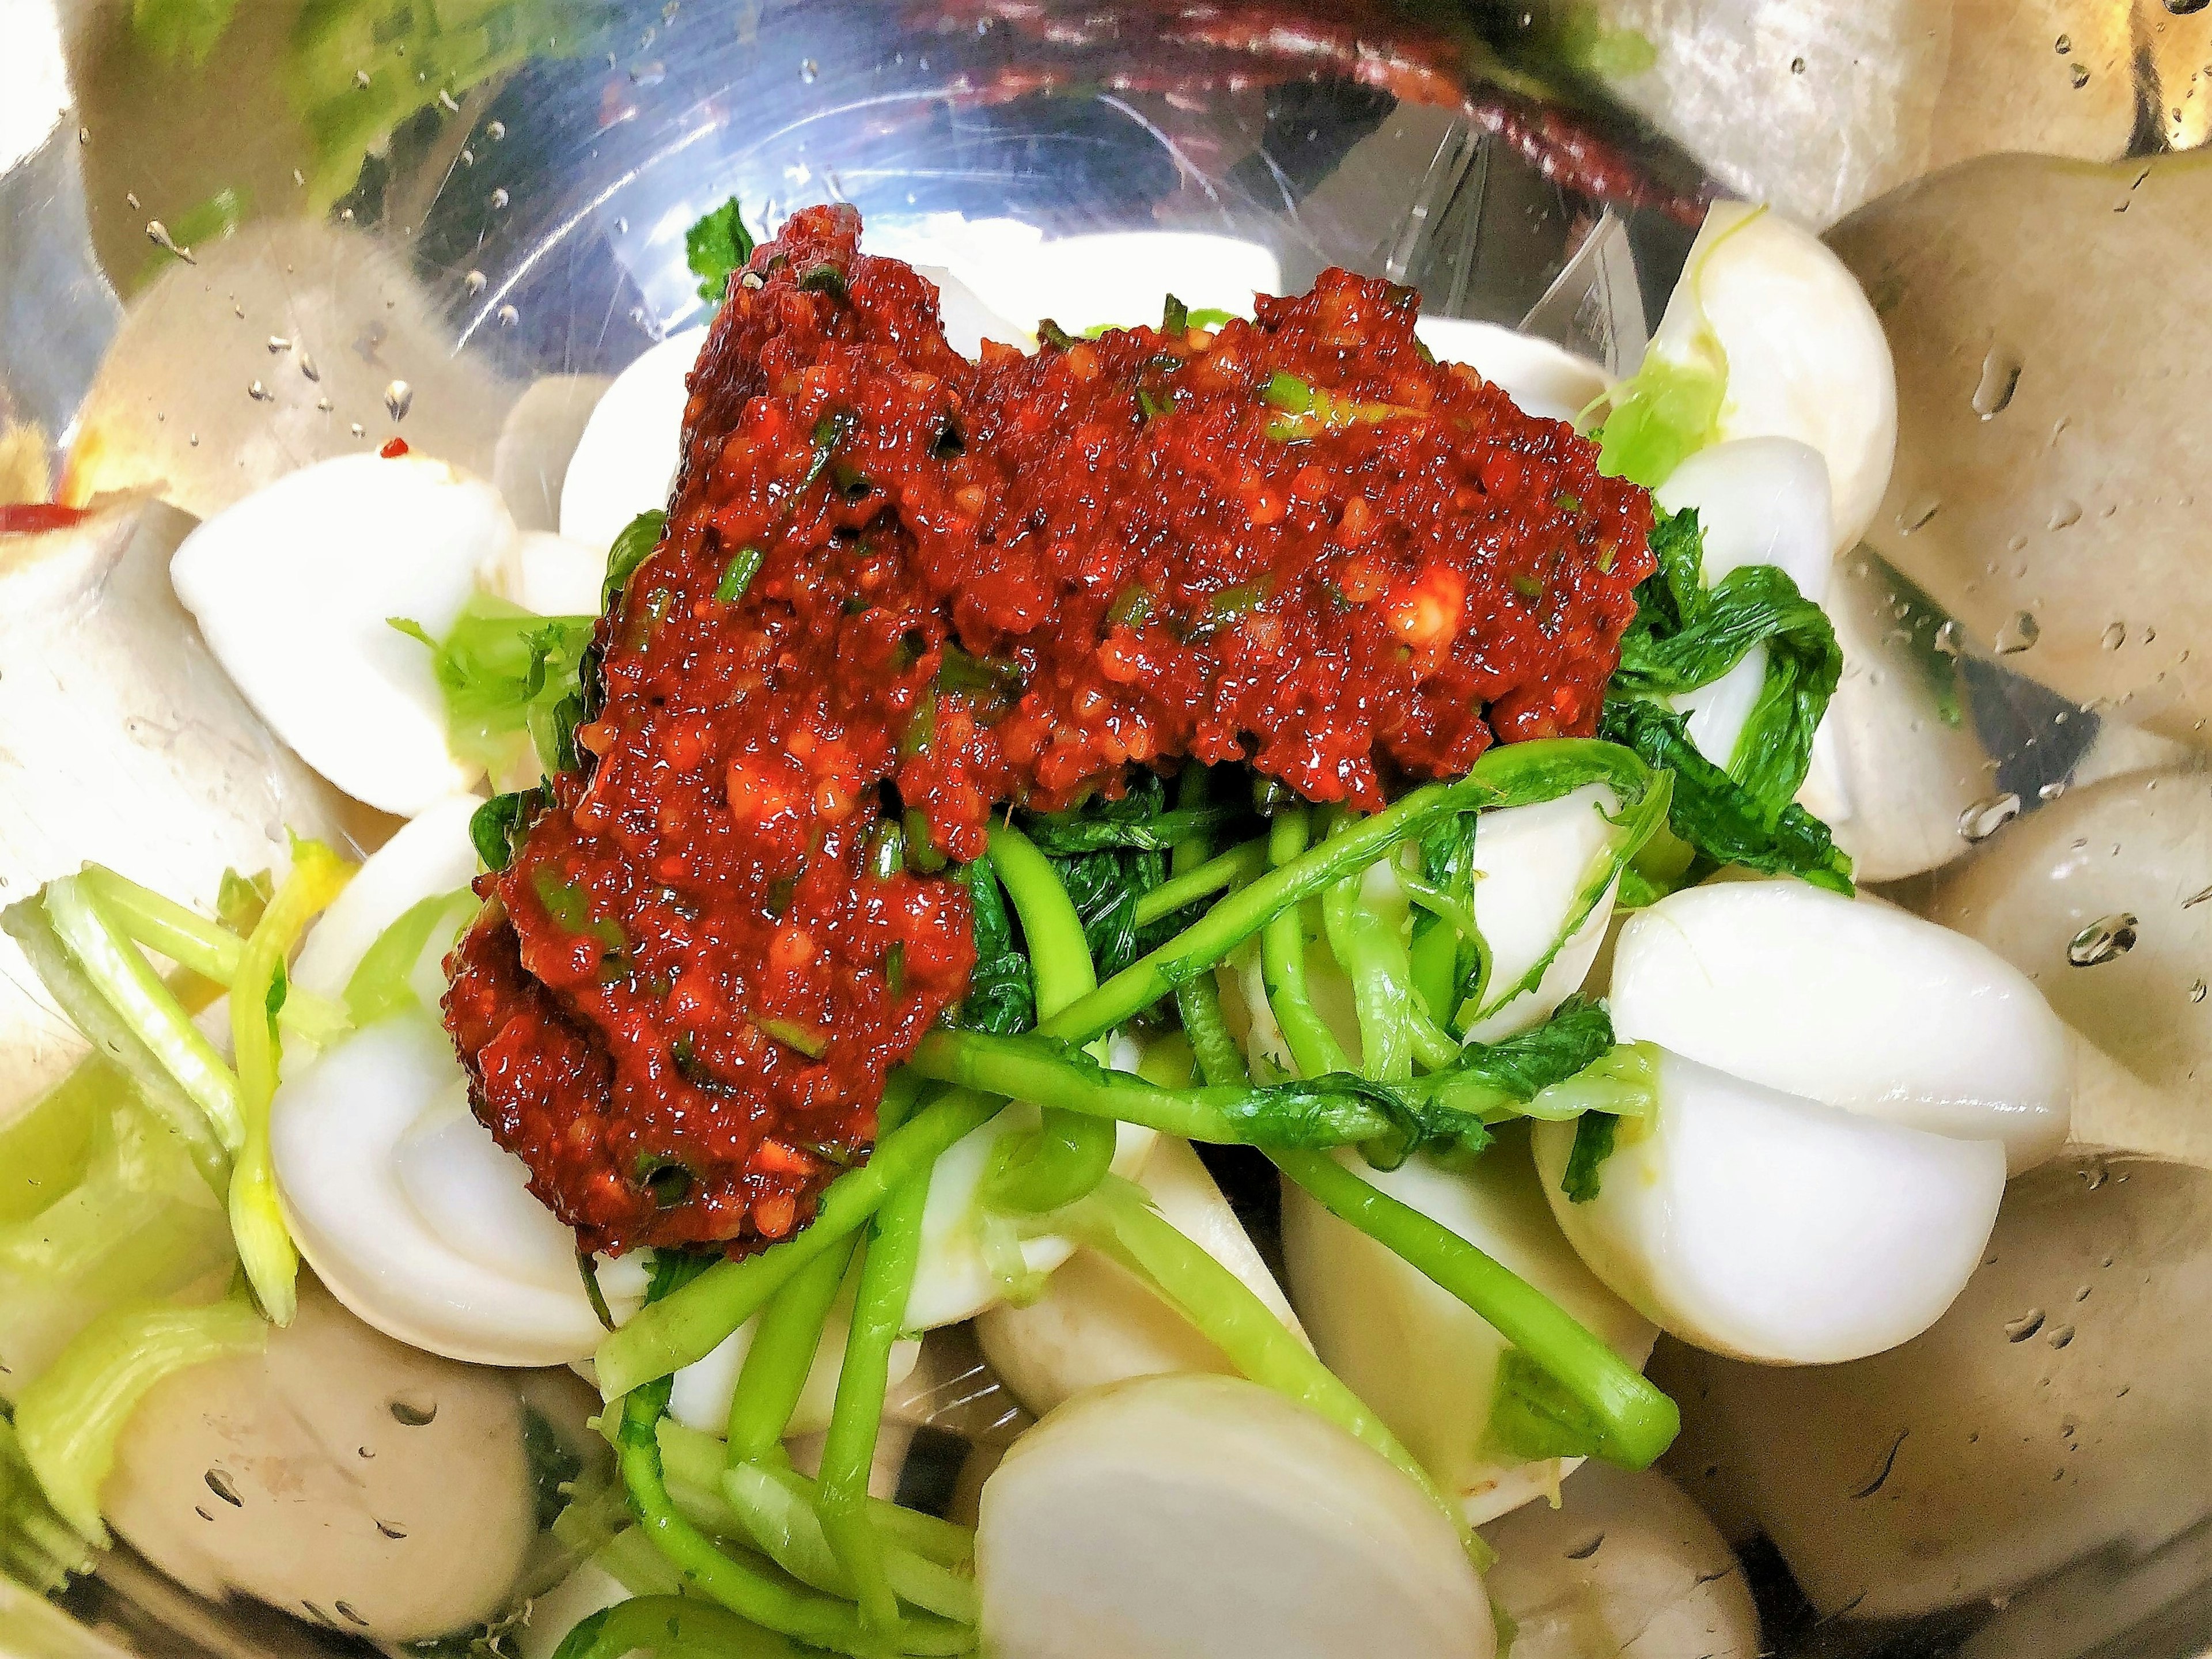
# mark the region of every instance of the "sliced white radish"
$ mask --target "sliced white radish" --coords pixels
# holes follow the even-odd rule
[[[420,1010],[387,1018],[354,1035],[283,1081],[272,1108],[272,1154],[287,1222],[302,1255],[332,1292],[364,1321],[400,1340],[444,1356],[490,1365],[561,1364],[590,1353],[605,1334],[579,1277],[574,1237],[528,1192],[522,1162],[496,1146],[468,1110],[465,1079],[436,1018]]]
[[[1041,1415],[1085,1389],[1139,1376],[1180,1371],[1231,1372],[1228,1359],[1176,1310],[1119,1265],[1091,1251],[1079,1250],[1051,1277],[1042,1294],[1028,1304],[1001,1304],[978,1316],[975,1329],[986,1361],[1029,1410]],[[1189,1142],[1162,1135],[1137,1176],[1167,1220],[1228,1268],[1291,1329],[1298,1330],[1297,1320],[1269,1270]]]
[[[1943,1134],[2002,1142],[2014,1171],[2047,1158],[2066,1138],[2072,1089],[2067,1031],[2032,981],[1981,944],[1884,903],[1852,900],[1791,880],[1718,883],[1674,893],[1631,919],[1618,939],[1610,996],[1615,1029],[1624,1041],[1647,1040],[1745,1079],[1854,1112]]]
[[[1372,1408],[1443,1486],[1458,1497],[1470,1523],[1480,1524],[1547,1492],[1579,1460],[1525,1462],[1491,1443],[1487,1432],[1508,1342],[1490,1324],[1391,1251],[1330,1214],[1292,1183],[1285,1182],[1283,1221],[1285,1260],[1293,1298],[1323,1360]],[[1494,1146],[1473,1160],[1448,1162],[1418,1155],[1394,1170],[1377,1170],[1343,1158],[1366,1180],[1474,1244],[1536,1286],[1629,1360],[1641,1364],[1657,1336],[1656,1327],[1602,1283],[1575,1253],[1544,1201],[1524,1133],[1508,1129]]]
[[[1011,240],[983,258],[945,258],[942,262],[970,287],[982,307],[1026,329],[1047,316],[1072,333],[1098,326],[1158,322],[1163,297],[1172,293],[1193,310],[1212,308],[1249,315],[1254,295],[1280,291],[1281,265],[1269,249],[1239,239],[1201,233],[1156,231],[1089,233],[1027,244]]]
[[[608,551],[550,532],[526,532],[520,536],[507,563],[486,586],[493,593],[540,616],[595,616],[602,610],[601,593],[606,573]]]
[[[1467,364],[1503,389],[1526,414],[1571,422],[1607,392],[1612,381],[1599,365],[1550,343],[1492,323],[1462,318],[1424,315],[1416,321],[1415,334],[1442,362]]]
[[[465,890],[481,869],[468,826],[482,799],[475,795],[455,795],[430,806],[398,829],[358,870],[329,908],[315,921],[291,969],[291,982],[301,989],[333,999],[342,997],[360,961],[386,929],[422,899]]]
[[[982,1646],[1000,1659],[1492,1659],[1496,1636],[1482,1585],[1444,1518],[1405,1476],[1334,1425],[1266,1389],[1236,1377],[1185,1375],[1140,1378],[1079,1395],[1017,1442],[982,1487],[976,1544]]]
[[[1656,1108],[1649,1117],[1620,1119],[1615,1148],[1601,1166],[1596,1196],[1575,1203],[1560,1190],[1577,1122],[1537,1123],[1533,1143],[1546,1196],[1566,1237],[1600,1278],[1672,1335],[1717,1352],[1773,1364],[1832,1364],[1884,1351],[1915,1336],[1942,1316],[1973,1271],[1995,1218],[2005,1178],[2004,1149],[1997,1141],[1956,1139],[1844,1110],[1733,1077],[1674,1054],[1659,1060]]]
[[[556,374],[541,377],[526,387],[502,422],[494,450],[490,477],[507,501],[517,524],[526,532],[556,530],[562,479],[591,413],[612,381],[605,374]]]
[[[294,471],[208,520],[186,538],[171,562],[171,581],[217,659],[257,712],[307,763],[349,795],[404,817],[469,786],[476,771],[449,751],[442,700],[425,647],[390,626],[388,618],[403,617],[441,637],[484,574],[508,559],[518,533],[496,490],[438,461],[357,454]]]
[[[1006,1224],[986,1212],[977,1200],[980,1188],[996,1164],[1001,1142],[1036,1128],[1040,1117],[1034,1107],[1018,1102],[950,1148],[933,1168],[921,1228],[921,1255],[903,1323],[906,1330],[925,1331],[972,1317],[1018,1289],[1034,1289],[1008,1280],[1050,1273],[1066,1262],[1076,1247],[1066,1238],[1047,1235],[1014,1242],[1010,1234],[994,1234]],[[1158,1132],[1124,1123],[1118,1125],[1113,1172],[1133,1177],[1151,1153]],[[1118,1036],[1112,1041],[1111,1062],[1117,1069],[1135,1071],[1139,1054],[1135,1043]]]
[[[955,351],[972,360],[979,356],[982,341],[988,340],[1027,350],[1035,344],[1029,330],[995,313],[979,297],[975,289],[951,270],[939,265],[916,264],[915,269],[938,287],[939,317],[946,341]]]
[[[687,1426],[720,1437],[726,1431],[731,1401],[758,1322],[749,1321],[706,1356],[674,1374],[670,1402],[670,1413]],[[849,1277],[826,1320],[806,1378],[787,1427],[788,1437],[816,1433],[828,1427],[848,1336],[850,1312],[858,1282],[857,1268]],[[918,1364],[921,1345],[918,1338],[904,1338],[892,1344],[886,1389],[895,1389],[905,1382]]]
[[[1832,565],[1830,487],[1826,466],[1817,451],[1793,438],[1762,436],[1714,444],[1684,460],[1654,494],[1659,507],[1669,514],[1694,508],[1703,533],[1704,576],[1709,586],[1741,567],[1771,564],[1784,570],[1802,595],[1818,604],[1825,599]],[[1760,644],[1717,681],[1674,699],[1675,708],[1687,714],[1689,735],[1706,757],[1724,767],[1731,765],[1742,731],[1763,688],[1768,658]]]
[[[1633,1474],[1594,1461],[1564,1485],[1559,1506],[1530,1504],[1484,1532],[1498,1557],[1484,1578],[1493,1601],[1514,1623],[1514,1659],[1584,1659],[1601,1654],[1625,1659],[1753,1659],[1762,1651],[1758,1613],[1745,1577],[1725,1540],[1698,1507],[1656,1470]]]
[[[1616,831],[1606,815],[1617,808],[1616,798],[1604,785],[1589,785],[1550,801],[1485,813],[1479,817],[1475,840],[1474,916],[1490,959],[1480,1015],[1468,1029],[1468,1040],[1491,1042],[1540,1023],[1582,984],[1604,940],[1613,901],[1612,887],[1564,945],[1559,944]],[[1559,951],[1534,988],[1512,991],[1555,945]]]
[[[682,425],[689,394],[684,383],[708,337],[703,326],[679,331],[654,345],[625,368],[595,404],[571,455],[561,488],[559,527],[561,535],[586,547],[605,550],[637,514],[665,507],[681,458]]]
[[[1724,201],[1711,207],[1649,350],[1664,360],[1698,362],[1716,341],[1726,364],[1726,388],[1716,432],[1719,441],[1774,435],[1800,440],[1820,453],[1829,472],[1832,500],[1830,548],[1838,552],[1853,546],[1871,522],[1887,484],[1897,441],[1895,372],[1881,323],[1849,270],[1814,235],[1772,210]]]

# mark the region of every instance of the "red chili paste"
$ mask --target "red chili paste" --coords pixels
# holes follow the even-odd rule
[[[478,883],[489,904],[457,954],[447,1010],[483,1120],[531,1168],[532,1188],[594,1249],[716,1240],[739,1249],[784,1237],[809,1218],[819,1188],[870,1145],[885,1073],[963,994],[974,953],[965,890],[903,866],[890,841],[896,814],[954,860],[980,854],[988,813],[1009,800],[1047,811],[1124,787],[1132,767],[1246,761],[1311,799],[1377,807],[1397,780],[1461,775],[1494,741],[1589,732],[1649,557],[1649,495],[1596,471],[1595,447],[1559,422],[1530,417],[1469,369],[1434,364],[1413,339],[1412,293],[1333,270],[1306,296],[1259,301],[1257,320],[1166,334],[1146,326],[969,363],[945,344],[932,285],[902,262],[860,255],[858,215],[827,207],[799,213],[732,286],[690,382],[682,467],[665,536],[599,627],[605,701],[577,733],[583,766],[556,778],[510,867]]]

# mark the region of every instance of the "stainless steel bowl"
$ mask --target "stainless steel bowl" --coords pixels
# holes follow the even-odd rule
[[[1861,778],[1877,786],[1844,835],[1884,893],[1985,938],[2029,969],[2092,1044],[2080,1147],[2014,1188],[1984,1273],[1937,1330],[1889,1356],[1818,1371],[1758,1371],[1665,1344],[1655,1362],[1689,1419],[1667,1468],[1735,1544],[1775,1653],[2183,1657],[2212,1646],[2212,1140],[2197,1068],[2212,1055],[2212,800],[2200,754],[2212,644],[2205,509],[2212,173],[2179,155],[2212,126],[2212,17],[2198,0],[1830,5],[1813,0],[1600,0],[1553,4],[999,0],[7,0],[0,45],[0,501],[165,501],[203,517],[292,467],[398,437],[497,480],[525,527],[552,525],[566,450],[604,378],[704,312],[684,260],[684,228],[732,193],[766,227],[808,202],[848,200],[884,234],[945,216],[1016,222],[1048,236],[1141,228],[1227,234],[1269,249],[1293,290],[1335,264],[1416,285],[1427,309],[1516,325],[1632,370],[1711,194],[1758,195],[1829,231],[1890,328],[1903,392],[1899,465],[1883,514],[1838,582]],[[1,867],[9,895],[106,848],[160,845],[168,807],[210,778],[240,799],[204,853],[240,863],[303,815],[366,842],[383,828],[174,692],[184,623],[121,532],[57,588],[0,542]],[[0,1583],[0,1654],[368,1651],[343,1563],[254,1597],[193,1595],[120,1546],[49,1607]],[[946,1351],[913,1402],[918,1491],[1008,1425],[972,1354]],[[75,1054],[15,957],[0,954],[0,1121]],[[581,1418],[561,1378],[505,1376],[470,1409]],[[214,1466],[179,1470],[172,1509],[236,1502]],[[541,1555],[520,1552],[517,1593],[541,1587]],[[70,709],[67,744],[25,740]],[[420,1432],[395,1406],[375,1433]]]

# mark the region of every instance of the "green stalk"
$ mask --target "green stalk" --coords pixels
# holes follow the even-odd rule
[[[869,1478],[879,1434],[891,1348],[898,1338],[921,1251],[921,1224],[928,1194],[929,1173],[926,1169],[901,1185],[876,1212],[864,1251],[861,1276],[831,1417],[817,1472],[815,1510],[825,1538],[857,1591],[863,1618],[872,1626],[890,1629],[898,1620],[897,1599],[885,1566],[884,1545],[866,1511]]]
[[[1271,1154],[1280,1169],[1333,1213],[1376,1240],[1467,1305],[1545,1370],[1602,1425],[1605,1460],[1632,1470],[1647,1468],[1680,1431],[1680,1415],[1674,1402],[1550,1298],[1470,1243],[1361,1179],[1324,1152],[1294,1151]]]
[[[1232,889],[1249,882],[1267,866],[1267,845],[1264,839],[1255,838],[1193,866],[1139,896],[1134,907],[1134,921],[1140,928],[1214,892]]]
[[[831,1546],[813,1503],[783,1484],[772,1471],[757,1464],[729,1467],[720,1476],[720,1491],[744,1531],[762,1550],[800,1582],[848,1599],[856,1595],[856,1583]],[[884,1577],[897,1598],[958,1623],[974,1626],[980,1613],[973,1577],[937,1563],[884,1533],[875,1522],[877,1504],[869,1505],[867,1523],[877,1530]]]
[[[876,1145],[868,1163],[840,1176],[825,1189],[814,1221],[789,1239],[744,1261],[719,1261],[684,1286],[647,1308],[603,1341],[596,1354],[596,1370],[604,1398],[611,1400],[702,1358],[755,1313],[800,1269],[860,1229],[891,1193],[968,1133],[997,1115],[1004,1102],[962,1092],[942,1096]]]
[[[617,1659],[635,1652],[651,1653],[657,1659],[803,1659],[807,1650],[708,1601],[678,1595],[638,1596],[591,1614],[574,1626],[556,1650],[552,1659]]]
[[[1308,1078],[1352,1069],[1345,1050],[1312,1006],[1306,979],[1306,940],[1300,906],[1292,905],[1271,918],[1261,932],[1262,977],[1271,1009],[1298,1071]],[[1310,817],[1307,808],[1279,809],[1271,823],[1267,845],[1271,862],[1279,871],[1306,852]]]
[[[793,1277],[763,1307],[732,1393],[728,1418],[726,1458],[731,1466],[781,1455],[781,1439],[805,1384],[822,1340],[829,1313],[836,1303],[852,1258],[851,1247],[826,1250]]]
[[[282,977],[287,956],[310,921],[341,892],[354,870],[323,842],[295,840],[292,868],[243,946],[229,1003],[239,1100],[246,1133],[228,1184],[228,1212],[241,1263],[263,1309],[277,1325],[289,1325],[295,1311],[298,1254],[284,1223],[276,1189],[270,1139],[270,1111],[277,1083],[279,1049],[274,1013],[287,994]]]
[[[885,1651],[943,1656],[971,1650],[973,1632],[928,1614],[899,1621],[895,1629],[880,1631],[866,1627],[852,1605],[798,1584],[778,1569],[762,1570],[726,1553],[678,1510],[666,1487],[656,1427],[665,1409],[670,1386],[665,1377],[644,1384],[624,1395],[617,1437],[617,1461],[632,1509],[642,1530],[698,1593],[753,1623],[821,1648],[869,1659]]]
[[[237,977],[245,942],[227,927],[105,866],[88,862],[80,878],[109,918],[125,936],[215,984],[228,988]],[[292,987],[278,1015],[281,1024],[320,1046],[327,1046],[350,1029],[352,1023],[345,1009],[328,999]]]
[[[1050,1218],[1051,1231],[1098,1250],[1149,1283],[1224,1354],[1241,1374],[1300,1403],[1342,1428],[1404,1474],[1447,1516],[1472,1551],[1480,1549],[1458,1509],[1391,1431],[1236,1275],[1161,1216],[1139,1187],[1110,1176],[1095,1194]]]
[[[1209,972],[1179,986],[1176,994],[1177,1010],[1201,1079],[1210,1086],[1241,1088],[1249,1085],[1249,1067],[1222,1013],[1218,978]]]
[[[1594,739],[1558,738],[1501,745],[1486,753],[1462,780],[1422,787],[1317,848],[1312,848],[1228,895],[1198,921],[1041,1025],[1043,1035],[1080,1044],[1121,1024],[1220,960],[1276,916],[1346,875],[1365,868],[1437,819],[1457,813],[1551,799],[1590,781],[1611,781],[1622,799],[1641,799],[1653,781],[1651,770],[1630,750]]]
[[[118,1437],[140,1402],[155,1384],[178,1370],[229,1356],[260,1351],[268,1328],[250,1307],[237,1300],[184,1309],[154,1304],[115,1309],[94,1321],[75,1337],[49,1367],[23,1389],[15,1403],[15,1426],[21,1453],[59,1516],[86,1539],[105,1544],[108,1536],[100,1512],[99,1493],[113,1464]]]
[[[1031,963],[1039,1017],[1048,1017],[1097,988],[1096,971],[1079,917],[1052,864],[1029,839],[1006,823],[994,823],[988,830],[991,863],[1021,923]],[[984,1202],[993,1209],[1033,1212],[1057,1208],[1090,1191],[1111,1167],[1117,1136],[1113,1124],[1056,1108],[1045,1107],[1039,1128],[987,1182]]]

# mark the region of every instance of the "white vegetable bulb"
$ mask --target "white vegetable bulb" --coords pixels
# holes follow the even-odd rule
[[[1559,945],[1617,830],[1606,816],[1618,810],[1617,799],[1607,786],[1593,783],[1549,801],[1483,813],[1478,819],[1474,846],[1474,911],[1491,963],[1480,1017],[1468,1029],[1468,1040],[1490,1042],[1541,1023],[1582,984],[1604,942],[1615,890],[1611,884],[1587,918]],[[1534,988],[1508,994],[1557,944],[1559,951]]]
[[[1415,335],[1443,362],[1468,364],[1504,391],[1517,406],[1531,416],[1572,422],[1607,390],[1612,381],[1601,367],[1553,343],[1495,324],[1463,318],[1424,315],[1416,320]]]
[[[1791,437],[1758,437],[1714,444],[1686,459],[1655,492],[1656,505],[1667,514],[1694,508],[1703,536],[1705,581],[1711,586],[1741,566],[1771,565],[1784,570],[1803,596],[1819,604],[1826,598],[1831,568],[1831,493],[1827,469],[1818,451]],[[1688,714],[1688,734],[1704,756],[1725,769],[1731,764],[1744,726],[1762,690],[1768,664],[1766,647],[1758,644],[1721,679],[1674,699],[1675,708]]]
[[[1496,1632],[1481,1584],[1446,1519],[1402,1474],[1332,1423],[1261,1385],[1226,1376],[1184,1375],[1140,1378],[1079,1395],[1018,1440],[983,1486],[975,1545],[982,1647],[999,1659],[1492,1659]]]
[[[509,560],[518,533],[497,491],[442,463],[417,457],[365,454],[333,459],[288,475],[207,520],[183,541],[170,565],[172,584],[218,660],[256,711],[307,763],[343,792],[383,811],[409,816],[470,784],[476,770],[449,750],[442,698],[424,645],[390,627],[387,618],[405,617],[441,637],[482,578]]]
[[[594,407],[568,465],[561,489],[559,532],[573,542],[604,551],[637,514],[665,507],[681,457],[683,420],[689,395],[685,381],[707,340],[708,328],[701,326],[675,333],[648,349],[623,370]]]
[[[1040,1119],[1036,1107],[1018,1102],[946,1150],[933,1168],[921,1225],[919,1260],[902,1328],[921,1332],[973,1317],[1017,1289],[994,1259],[994,1249],[1004,1248],[1012,1273],[1019,1277],[1051,1273],[1074,1252],[1073,1242],[1058,1236],[994,1238],[997,1223],[977,1200],[981,1187],[993,1169],[1000,1140],[1036,1129]],[[1112,1172],[1129,1178],[1143,1167],[1157,1139],[1157,1131],[1119,1123]],[[1133,1042],[1113,1038],[1108,1062],[1117,1070],[1135,1071],[1139,1052]]]
[[[1617,943],[1610,997],[1615,1030],[1623,1041],[1646,1040],[1756,1084],[1873,1117],[1946,1135],[2002,1142],[2014,1172],[2051,1156],[2066,1139],[2073,1086],[2067,1030],[2029,979],[1979,943],[1874,899],[1851,900],[1794,880],[1720,882],[1674,893],[1630,920]]]
[[[1327,1212],[1292,1182],[1284,1182],[1284,1250],[1292,1297],[1321,1356],[1460,1503],[1470,1524],[1481,1524],[1552,1490],[1578,1460],[1523,1462],[1489,1442],[1486,1431],[1498,1392],[1500,1364],[1511,1346],[1487,1322],[1391,1251]],[[1462,1165],[1419,1154],[1392,1170],[1374,1170],[1340,1156],[1365,1180],[1478,1247],[1523,1278],[1635,1364],[1645,1360],[1658,1334],[1653,1323],[1607,1288],[1576,1254],[1544,1201],[1525,1134],[1508,1127],[1492,1147]]]
[[[1533,1143],[1546,1196],[1561,1228],[1599,1279],[1675,1337],[1714,1352],[1775,1364],[1831,1364],[1877,1353],[1914,1337],[1941,1316],[1974,1270],[1994,1221],[2005,1179],[2003,1148],[1995,1141],[1954,1139],[1793,1097],[1668,1053],[1659,1060],[1656,1109],[1649,1117],[1620,1119],[1615,1148],[1600,1167],[1597,1195],[1577,1204],[1560,1189],[1578,1125],[1573,1121],[1535,1125]]]
[[[1001,1304],[977,1317],[975,1333],[987,1363],[1029,1410],[1041,1416],[1086,1389],[1140,1376],[1180,1371],[1230,1372],[1233,1368],[1216,1346],[1143,1281],[1095,1252],[1079,1250],[1048,1281],[1041,1295],[1027,1304]],[[1162,1135],[1136,1177],[1167,1220],[1228,1269],[1293,1332],[1299,1322],[1263,1260],[1188,1141]]]
[[[577,1273],[574,1237],[530,1193],[522,1161],[499,1147],[468,1108],[465,1079],[434,1009],[448,939],[431,939],[410,975],[420,1004],[353,1033],[319,1055],[294,1051],[271,1108],[271,1152],[281,1202],[301,1253],[334,1295],[361,1319],[399,1340],[449,1358],[501,1365],[557,1365],[589,1353],[604,1334]],[[477,800],[456,796],[404,825],[367,862],[309,934],[294,969],[294,983],[327,997],[342,998],[362,958],[388,927],[419,902],[464,889],[478,867],[467,830]],[[612,1307],[633,1309],[643,1293],[642,1273],[634,1260],[605,1264],[600,1285]]]
[[[1710,333],[1725,356],[1728,378],[1716,435],[1722,441],[1761,436],[1794,437],[1817,449],[1827,465],[1832,495],[1832,551],[1853,546],[1872,521],[1887,485],[1897,437],[1896,375],[1881,323],[1853,276],[1819,239],[1772,210],[1723,201],[1711,209],[1650,349],[1663,359],[1694,361],[1698,340]]]

